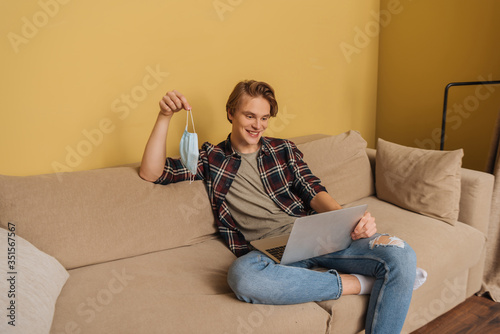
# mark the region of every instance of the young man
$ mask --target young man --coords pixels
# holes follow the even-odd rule
[[[354,241],[348,249],[287,265],[277,264],[263,253],[251,249],[249,242],[256,239],[289,233],[296,217],[340,209],[340,205],[329,195],[319,179],[311,173],[300,152],[292,142],[263,136],[270,117],[276,116],[278,108],[273,89],[268,84],[251,80],[238,83],[231,94],[226,105],[227,118],[232,125],[232,130],[227,139],[215,146],[205,142],[200,150],[196,179],[205,181],[218,228],[231,251],[238,257],[228,271],[228,282],[239,300],[254,303],[277,304],[290,304],[335,299],[348,294],[371,293],[366,320],[366,333],[399,333],[403,325],[411,299],[416,275],[416,256],[410,246],[398,238],[377,234],[375,219],[367,212],[357,225],[351,236]],[[169,123],[173,115],[183,109],[190,110],[191,106],[181,93],[174,90],[166,94],[159,103],[161,109],[145,150],[140,170],[140,176],[147,181],[163,184],[188,180],[192,176],[179,159],[166,158],[166,141]],[[307,270],[317,266],[328,268],[327,272]],[[336,270],[351,274],[339,274]]]

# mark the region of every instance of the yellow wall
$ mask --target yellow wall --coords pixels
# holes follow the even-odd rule
[[[404,9],[398,15],[394,15],[381,31],[380,40],[377,121],[376,136],[404,145],[429,149],[439,149],[439,144],[444,92],[445,86],[450,82],[496,80],[500,79],[500,2],[496,0],[436,0],[400,0]],[[493,122],[500,108],[500,85],[495,86],[457,87],[450,88],[446,145],[445,149],[464,148],[465,154],[463,161],[465,167],[483,170],[490,140]],[[387,6],[392,0],[381,0],[381,7]]]
[[[167,91],[175,88],[183,92],[191,103],[200,140],[216,143],[225,138],[230,129],[224,110],[226,99],[236,82],[242,79],[266,80],[275,87],[281,112],[271,124],[267,135],[287,137],[316,133],[336,134],[351,129],[359,130],[370,145],[374,145],[378,46],[378,32],[361,41],[359,32],[373,24],[380,1],[324,0],[320,1],[212,0],[91,1],[41,0],[1,3],[1,36],[0,49],[2,56],[0,85],[0,174],[23,175],[92,169],[140,161],[143,149],[157,115],[159,98]],[[178,144],[185,122],[184,113],[173,120],[167,148],[170,155],[178,154]]]

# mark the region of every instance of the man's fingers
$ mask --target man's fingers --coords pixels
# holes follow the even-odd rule
[[[354,233],[359,234],[365,231],[365,224],[367,223],[362,220],[359,221],[361,222],[359,222],[354,230]]]
[[[180,99],[177,95],[176,91],[172,91],[167,93],[165,99],[164,97],[165,102],[171,109],[176,111],[182,109],[183,105],[181,100]]]
[[[163,96],[160,102],[160,108],[161,106],[163,110],[164,109],[168,111],[171,111],[176,109],[175,104],[166,94],[165,96]]]
[[[168,116],[172,116],[172,114],[177,112],[183,109],[187,110],[191,110],[191,107],[184,95],[176,90],[173,90],[166,93],[161,99],[159,103],[160,108],[162,114]]]
[[[365,227],[368,222],[367,214],[369,215],[369,213],[366,213],[365,214],[360,220],[356,226],[355,230],[353,231],[358,234],[363,232],[363,231],[367,229]]]
[[[375,218],[371,216],[370,212],[366,212],[364,216],[359,221],[351,235],[352,240],[356,240],[362,238],[366,238],[370,237],[374,234],[376,233],[376,229]]]
[[[187,99],[183,94],[176,90],[173,90],[173,92],[176,96],[176,104],[180,110],[180,108],[184,108],[186,110],[191,110],[191,107],[187,100]],[[178,104],[179,103],[181,104]]]
[[[365,222],[362,221],[364,220],[360,220],[357,225],[353,232],[351,234],[351,238],[354,240],[361,238],[362,233],[366,232],[365,231]]]

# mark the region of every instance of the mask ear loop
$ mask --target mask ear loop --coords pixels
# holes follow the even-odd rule
[[[193,116],[192,109],[188,109],[190,110],[187,110],[186,119],[186,131],[188,130],[188,126],[189,114],[191,115],[192,124],[193,128],[193,133],[196,133],[195,129]],[[196,174],[191,174],[193,173],[189,172],[190,176],[190,184],[195,180]]]
[[[192,125],[193,129],[193,133],[196,133],[194,122],[193,113],[192,114],[192,109],[188,109],[190,110],[187,110],[186,119],[186,130],[188,130],[188,126],[189,114],[191,115]]]

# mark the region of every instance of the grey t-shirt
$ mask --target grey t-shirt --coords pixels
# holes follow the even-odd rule
[[[237,226],[243,234],[247,242],[265,237],[276,236],[290,232],[296,217],[290,216],[280,209],[266,193],[259,174],[257,162],[257,157],[260,151],[258,149],[256,152],[247,154],[238,153],[241,157],[241,163],[236,176],[226,196],[226,200],[231,214],[235,221]]]

